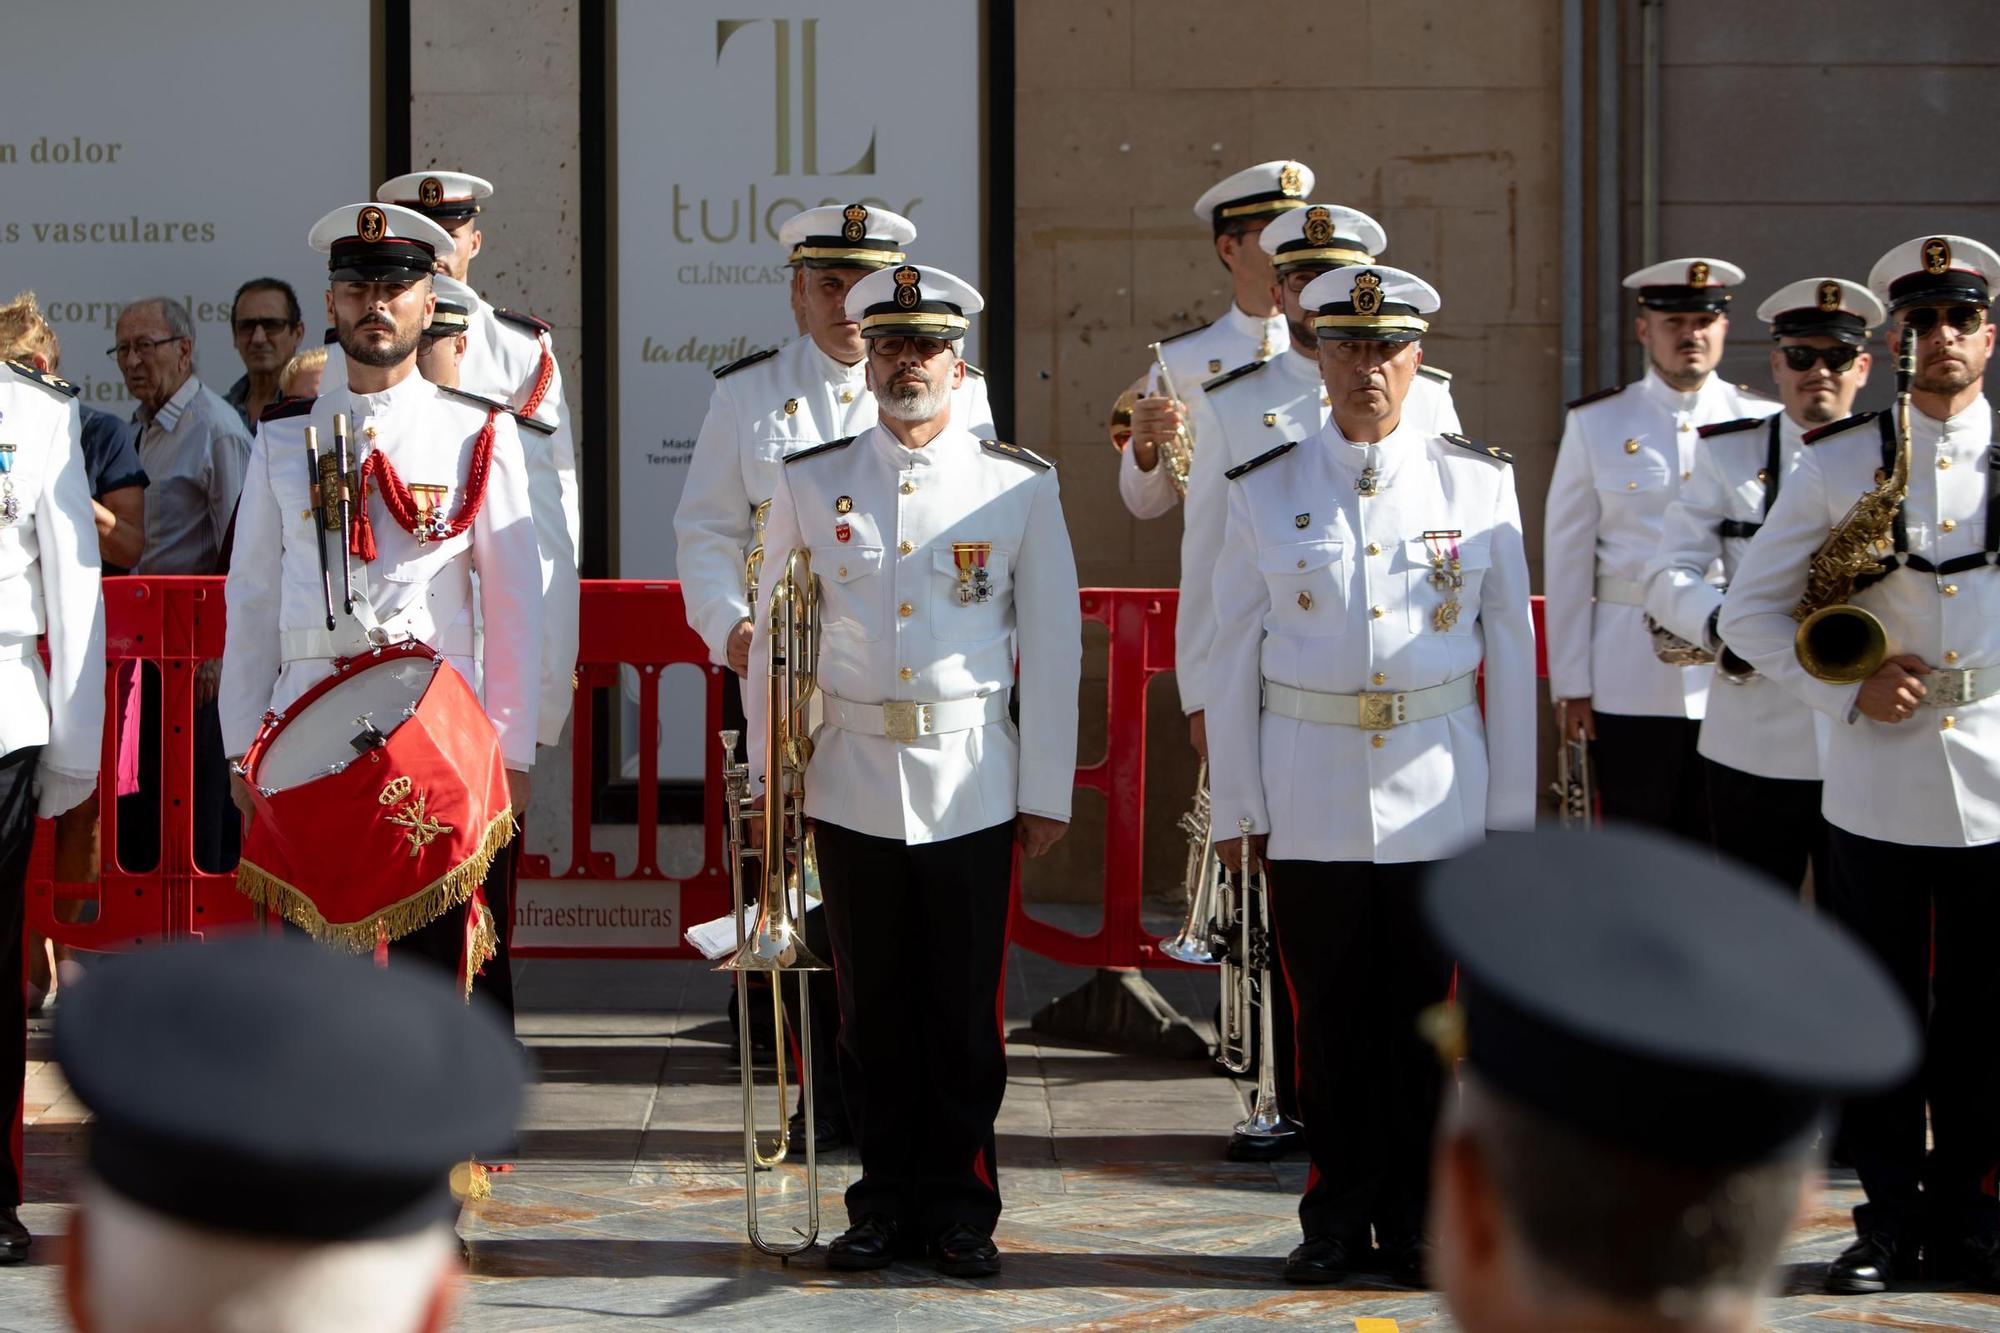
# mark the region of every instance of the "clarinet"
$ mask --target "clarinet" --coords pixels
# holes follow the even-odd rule
[[[317,538],[325,608],[325,621],[328,631],[334,630],[336,623],[333,606],[329,559],[327,548],[328,514],[321,473],[321,463],[315,427],[308,425],[305,429],[305,446],[309,472],[309,493],[312,502],[313,520]]]

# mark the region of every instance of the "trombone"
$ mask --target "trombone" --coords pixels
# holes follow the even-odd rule
[[[805,865],[807,849],[804,776],[813,745],[807,731],[807,707],[814,689],[819,627],[817,593],[807,549],[792,550],[769,594],[765,748],[766,799],[760,839],[752,846],[748,826],[758,812],[749,791],[749,766],[735,759],[739,733],[723,730],[726,827],[738,947],[716,970],[734,972],[739,1006],[747,1232],[757,1250],[785,1259],[814,1245],[820,1228],[819,1187],[813,1090],[810,989],[798,986],[800,1096],[804,1119],[806,1218],[795,1243],[768,1242],[762,1234],[757,1173],[783,1163],[789,1152],[783,974],[828,970],[803,942],[804,882],[790,867]],[[746,973],[771,973],[776,1041],[774,1050],[778,1129],[770,1152],[760,1147]],[[741,894],[753,864],[758,892],[755,920],[745,934]]]

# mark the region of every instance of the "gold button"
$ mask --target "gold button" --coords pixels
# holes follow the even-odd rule
[[[1303,591],[1298,594],[1297,602],[1301,609],[1306,610],[1310,610],[1313,604],[1311,594]]]
[[[1947,715],[1942,719],[1941,730],[1950,730],[1955,728],[1956,718],[1952,715]]]
[[[1940,470],[1946,470],[1950,468],[1951,464],[1951,458],[1944,456],[1940,456],[1937,461],[1937,468]]]
[[[910,667],[904,667],[899,670],[899,678],[906,681],[912,680],[914,673]]]
[[[1952,519],[1942,519],[1940,525],[1941,531],[1948,533],[1954,531],[1957,526],[1956,520]]]
[[[840,394],[840,401],[844,404],[853,402],[855,396],[852,390],[843,390]]]
[[[1757,473],[1756,478],[1760,484],[1767,484],[1769,480],[1769,470],[1760,468]]]
[[[1628,439],[1624,444],[1623,449],[1628,454],[1636,454],[1640,447],[1639,442],[1635,439]]]
[[[1694,428],[1691,423],[1683,421],[1679,426],[1679,430],[1684,433],[1692,431]]]
[[[1305,560],[1301,559],[1297,562],[1297,567],[1300,571],[1306,569],[1307,565]]]
[[[1379,543],[1371,542],[1367,548],[1367,553],[1371,556],[1379,556],[1381,553],[1381,547]]]
[[[1385,612],[1381,606],[1377,605],[1370,608],[1371,617],[1379,619],[1384,616]]]
[[[848,573],[847,567],[845,565],[838,567],[837,574],[840,577],[846,577]]]
[[[1379,749],[1384,747],[1386,740],[1384,736],[1380,734],[1376,734],[1371,737],[1371,744],[1373,748]]]
[[[901,493],[907,495],[913,493],[916,488],[914,483],[906,480],[901,485],[900,489]]]
[[[910,617],[913,613],[913,605],[907,602],[900,605],[898,609],[899,616],[906,618]]]
[[[913,543],[907,540],[904,540],[899,543],[899,550],[901,554],[907,555],[913,552],[914,548]]]
[[[363,432],[366,438],[372,440],[377,437],[377,429],[372,426],[368,426]]]
[[[1958,587],[1956,584],[1945,584],[1941,590],[1942,594],[1947,597],[1953,597],[1957,595]]]
[[[1635,481],[1628,481],[1627,486],[1628,490],[1632,490],[1636,491],[1638,488],[1638,483]]]
[[[1959,653],[1955,650],[1947,650],[1944,656],[1944,660],[1948,663],[1954,663],[1959,660]]]
[[[1372,682],[1377,685],[1386,684],[1386,673],[1382,672],[1375,672],[1372,677]]]
[[[1685,471],[1681,474],[1684,481],[1691,479],[1691,471]]]
[[[798,409],[798,400],[794,398],[788,399],[784,405],[784,413],[789,416],[795,415]]]

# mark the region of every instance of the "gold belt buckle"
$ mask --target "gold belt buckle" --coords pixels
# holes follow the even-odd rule
[[[920,734],[920,704],[914,701],[890,701],[882,704],[885,737],[903,743],[913,742]]]
[[[1364,728],[1375,730],[1390,728],[1397,724],[1397,694],[1393,692],[1361,692],[1357,697],[1359,708],[1358,725]]]

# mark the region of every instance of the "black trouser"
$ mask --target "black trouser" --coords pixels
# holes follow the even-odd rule
[[[118,798],[119,832],[117,858],[127,871],[142,872],[158,867],[161,858],[162,796],[167,784],[162,773],[164,715],[159,669],[144,662],[137,667],[141,676],[141,703],[138,716],[124,723],[141,727],[138,767],[139,791]],[[230,796],[229,767],[222,739],[217,701],[194,708],[192,777],[194,858],[197,869],[220,874],[234,869],[240,855],[241,817]]]
[[[468,902],[449,910],[431,923],[388,943],[389,966],[397,966],[402,960],[413,959],[439,967],[456,979],[463,958],[467,917],[472,905]],[[511,915],[512,887],[522,840],[518,833],[491,861],[482,888],[498,934],[504,940],[503,909]],[[475,980],[473,990],[500,1005],[511,1026],[514,991],[504,942]]]
[[[26,878],[35,829],[33,782],[42,747],[29,747],[0,757],[0,957],[7,960],[9,983],[0,986],[0,1096],[8,1100],[8,1130],[4,1158],[4,1175],[0,1175],[0,1207],[17,1207],[23,1198],[20,1166],[12,1147],[22,1127],[21,1112],[26,1060],[26,1009],[22,971]]]
[[[1431,945],[1420,921],[1417,888],[1430,863],[1384,864],[1276,860],[1269,874],[1279,945],[1296,1010],[1299,1100],[1312,1164],[1299,1210],[1303,1233],[1366,1243],[1370,1225],[1385,1244],[1420,1236],[1428,1203],[1431,1141],[1445,1078],[1439,1057],[1418,1033],[1418,1016],[1448,996],[1451,968]]]
[[[1993,946],[2000,937],[2000,844],[1960,849],[1912,846],[1868,839],[1834,826],[1830,831],[1831,911],[1847,923],[1887,969],[1916,1014],[1927,1017],[1925,1058],[1918,1075],[1885,1094],[1849,1101],[1843,1112],[1843,1138],[1868,1200],[1854,1212],[1858,1232],[1884,1231],[1903,1241],[2000,1237],[2000,1205],[1994,1198],[1993,1174],[2000,1165],[2000,1042],[1993,1023],[2000,1008],[2000,969],[1993,964]],[[1926,1103],[1932,1147],[1926,1155]]]
[[[1595,783],[1605,820],[1655,827],[1704,844],[1712,843],[1704,764],[1697,750],[1701,721],[1682,718],[1627,715],[1596,712],[1597,741],[1591,748]]]
[[[1001,1210],[993,1127],[1006,1089],[1006,1059],[999,1019],[1012,875],[1012,820],[955,839],[914,845],[817,822],[815,835],[842,1017],[840,1040],[844,1094],[860,1151],[862,1174],[845,1195],[850,1220],[888,1216],[928,1237],[958,1222],[990,1235]]]
[[[1817,899],[1823,907],[1828,898],[1827,826],[1822,815],[1822,784],[1817,780],[1792,780],[1763,777],[1705,759],[1708,801],[1716,849],[1766,874],[1795,892],[1802,886],[1808,865],[1812,868]]]
[[[798,1038],[799,986],[804,984],[810,991],[812,1058],[816,1118],[821,1122],[831,1117],[845,1124],[848,1120],[842,1083],[839,1036],[841,1030],[839,988],[834,970],[804,974],[786,987],[787,1027],[795,1047]],[[832,937],[824,907],[806,913],[802,927],[806,946],[824,962],[833,963]],[[802,1101],[794,1106],[802,1111]]]

